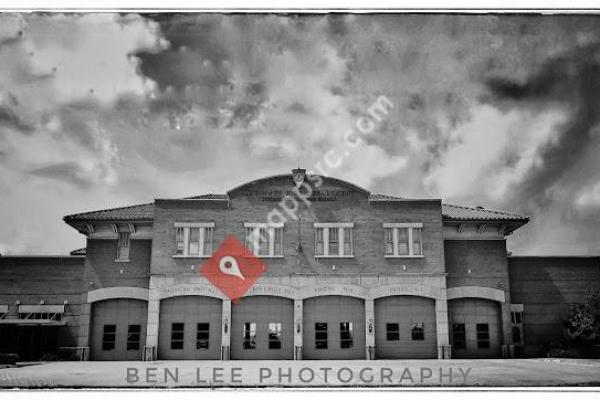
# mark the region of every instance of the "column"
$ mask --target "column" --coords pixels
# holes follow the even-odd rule
[[[364,300],[365,302],[365,320],[366,322],[365,327],[366,349],[366,359],[368,360],[375,359],[375,324],[374,303],[374,299],[368,298]]]
[[[222,333],[221,356],[221,360],[229,360],[230,358],[231,329],[231,299],[223,299],[222,306]]]
[[[151,276],[150,280],[148,306],[147,328],[146,333],[146,345],[144,349],[144,354],[143,356],[145,361],[153,361],[157,359],[158,343],[160,312],[160,300],[158,291],[153,281],[155,278]]]
[[[294,300],[294,360],[302,360],[303,335],[303,299]]]
[[[513,357],[511,349],[514,347],[512,346],[508,346],[513,344],[512,340],[512,327],[511,318],[510,303],[506,301],[501,304],[501,310],[502,326],[503,338],[501,347],[502,351],[503,358],[511,358]]]
[[[438,298],[435,300],[436,322],[437,341],[438,349],[438,359],[442,359],[451,358],[451,354],[449,340],[449,332],[448,311],[447,302],[444,289],[442,298]]]
[[[87,293],[83,296],[81,308],[81,314],[79,320],[78,343],[77,345],[79,349],[78,350],[79,356],[81,361],[88,361],[90,357],[89,338],[89,334],[91,319],[91,304],[87,302]]]

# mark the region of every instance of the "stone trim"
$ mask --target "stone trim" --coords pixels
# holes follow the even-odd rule
[[[88,292],[87,297],[87,303],[93,303],[99,301],[111,299],[122,298],[136,299],[141,300],[148,301],[149,297],[149,289],[136,287],[110,287],[93,290]]]
[[[451,287],[447,288],[447,299],[449,300],[461,298],[479,298],[486,299],[502,303],[506,302],[505,291],[493,288],[480,286],[459,286],[457,287]]]

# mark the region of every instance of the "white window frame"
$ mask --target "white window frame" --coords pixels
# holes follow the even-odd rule
[[[284,233],[284,223],[262,223],[244,222],[244,228],[248,229],[252,229],[252,235],[254,239],[250,249],[256,257],[265,258],[284,258],[284,239],[283,241]],[[268,254],[259,254],[259,231],[261,228],[267,230],[268,236],[268,242],[269,250]],[[281,229],[281,254],[275,254],[275,229]]]
[[[353,243],[354,235],[353,231],[354,223],[314,223],[315,235],[315,258],[354,258],[354,245]],[[338,254],[329,254],[329,229],[338,229]],[[344,228],[348,228],[352,229],[350,246],[351,248],[352,254],[344,254],[345,233]],[[323,228],[323,254],[319,255],[316,251],[317,241],[316,243],[317,231],[318,228]]]
[[[213,246],[214,238],[214,232],[215,222],[176,222],[174,223],[175,231],[175,241],[177,241],[177,228],[183,228],[184,238],[184,245],[183,254],[174,254],[172,258],[207,258],[211,257],[214,250]],[[199,228],[199,255],[189,255],[189,246],[190,228]],[[213,230],[211,237],[211,254],[205,254],[205,248],[204,244],[206,229],[209,228]],[[175,246],[177,246],[176,242]]]
[[[385,229],[393,229],[393,254],[384,254],[385,258],[424,258],[423,249],[423,223],[383,223],[384,233],[384,252],[385,250],[386,236]],[[408,229],[408,254],[399,254],[399,229]],[[414,254],[413,229],[421,229],[421,254]]]
[[[131,242],[131,234],[133,234],[129,231],[124,230],[120,231],[117,231],[117,249],[116,253],[115,262],[130,262]],[[121,250],[120,243],[120,236],[122,235],[127,235],[127,257],[124,257],[124,256]]]

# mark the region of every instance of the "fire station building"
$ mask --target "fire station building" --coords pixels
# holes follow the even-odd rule
[[[0,353],[18,353],[22,359],[36,359],[51,353],[70,351],[81,359],[100,360],[209,359],[371,359],[535,357],[546,343],[561,336],[569,304],[581,301],[587,292],[600,287],[600,257],[520,257],[507,255],[506,238],[529,221],[527,217],[506,212],[447,204],[438,199],[410,199],[372,193],[351,183],[330,177],[300,176],[302,169],[293,173],[263,178],[240,185],[224,194],[209,194],[177,199],[157,199],[150,203],[69,215],[63,220],[87,238],[87,246],[67,256],[0,256]],[[232,301],[198,272],[227,236],[234,235],[267,265],[266,271],[242,298]],[[310,196],[282,208],[283,200],[296,192],[298,178],[312,183]],[[275,210],[288,218],[273,224],[267,217]]]

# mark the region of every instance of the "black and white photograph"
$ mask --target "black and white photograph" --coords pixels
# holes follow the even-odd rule
[[[104,389],[155,391],[184,390],[394,390],[545,389],[599,391],[600,383],[600,10],[558,10],[246,9],[115,9],[8,9],[0,12],[0,392]]]

